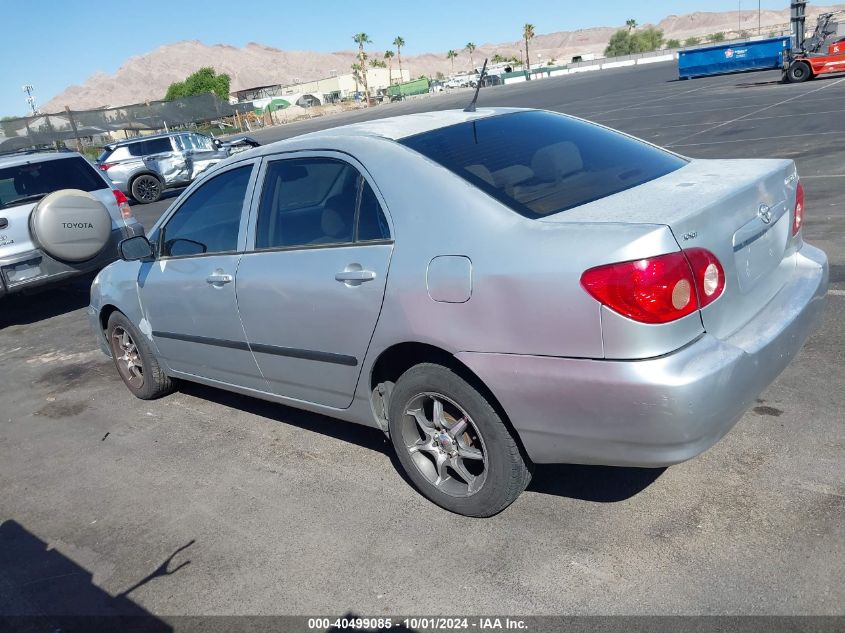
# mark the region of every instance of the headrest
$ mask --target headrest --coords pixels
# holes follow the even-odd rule
[[[578,147],[572,141],[563,141],[542,148],[536,151],[532,159],[531,167],[536,178],[542,181],[555,181],[583,169],[583,161]]]

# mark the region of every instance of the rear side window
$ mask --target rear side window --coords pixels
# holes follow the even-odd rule
[[[70,156],[66,158],[28,163],[0,169],[0,206],[7,207],[33,200],[61,189],[78,189],[88,192],[104,189],[108,186],[87,161],[79,156]]]
[[[502,115],[455,125],[405,138],[401,143],[449,169],[527,218],[540,218],[597,200],[655,179],[681,168],[687,161],[673,154],[624,135],[592,124],[549,112],[532,111]]]
[[[173,151],[172,148],[170,138],[164,137],[166,138],[153,139],[142,143],[143,147],[143,154],[148,155],[164,153]]]
[[[252,164],[225,172],[201,184],[179,208],[163,228],[162,256],[185,256],[229,252],[237,250],[238,236],[242,212],[252,169]]]
[[[367,181],[363,179],[363,188],[360,201],[358,225],[358,241],[369,241],[387,239],[390,237],[389,229],[385,216],[372,188]]]
[[[390,238],[389,228],[383,211],[370,185],[355,167],[343,161],[331,158],[278,159],[267,167],[258,215],[255,247],[259,249],[303,247],[382,240]]]
[[[342,161],[326,158],[276,160],[268,166],[259,210],[256,243],[258,249],[315,245],[352,242],[360,173],[353,167]]]

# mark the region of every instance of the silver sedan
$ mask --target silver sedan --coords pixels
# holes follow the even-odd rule
[[[346,126],[299,137],[245,152],[225,161],[186,190],[145,237],[123,241],[121,260],[102,271],[93,284],[89,316],[94,331],[129,389],[140,398],[161,397],[173,388],[173,379],[190,380],[375,427],[387,433],[408,476],[423,494],[446,509],[472,516],[490,516],[508,506],[530,482],[532,464],[554,462],[661,467],[692,458],[717,442],[794,357],[816,326],[825,300],[829,266],[823,252],[803,242],[804,192],[792,160],[691,160],[601,126],[550,112],[500,108],[420,114]]]

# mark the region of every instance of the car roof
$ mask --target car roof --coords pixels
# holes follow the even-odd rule
[[[184,134],[198,134],[206,136],[200,132],[186,130],[179,131],[140,136],[111,142],[106,144],[104,147],[113,148],[140,142],[162,138],[166,138]]]
[[[294,141],[318,140],[341,137],[346,138],[355,136],[378,137],[394,140],[398,140],[419,134],[470,121],[506,114],[531,110],[524,108],[514,108],[498,107],[496,108],[479,108],[474,112],[466,112],[462,110],[447,110],[405,115],[345,125],[305,134],[262,146],[250,151],[251,156],[269,154],[277,151],[279,145]]]
[[[69,151],[45,151],[43,152],[29,152],[13,153],[5,155],[0,155],[0,168],[10,167],[37,162],[44,162],[52,160],[59,160],[69,158],[83,156],[77,152]]]

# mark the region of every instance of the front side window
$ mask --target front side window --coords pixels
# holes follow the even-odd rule
[[[213,148],[213,144],[210,138],[200,134],[192,134],[193,141],[196,148],[204,150],[209,150]]]
[[[687,161],[669,152],[611,130],[566,116],[540,111],[528,111],[489,117],[441,128],[402,139],[401,143],[445,167],[525,217],[540,218],[600,199],[653,180],[683,167]]]
[[[195,190],[168,221],[162,232],[162,256],[185,256],[237,251],[238,236],[242,212],[252,170],[252,164],[227,171],[206,181]]]
[[[258,249],[315,245],[353,242],[355,216],[360,175],[354,167],[342,161],[326,158],[304,158],[274,161],[268,166],[259,209],[256,245]]]

